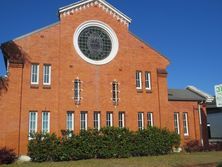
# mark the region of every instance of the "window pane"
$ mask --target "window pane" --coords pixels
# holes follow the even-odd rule
[[[112,113],[110,112],[109,111],[106,115],[106,121],[107,127],[111,127],[113,125],[112,120],[113,122],[112,117]]]
[[[136,72],[136,88],[138,89],[142,89],[142,75],[141,77],[142,73],[143,72],[137,71]]]
[[[145,72],[145,83],[146,89],[151,89],[151,76],[150,72]]]
[[[49,112],[43,112],[42,115],[42,132],[45,133],[49,133],[49,118],[50,120],[49,116]]]
[[[94,128],[98,130],[100,130],[100,112],[94,112]]]
[[[87,130],[87,113],[85,112],[81,112],[80,117],[80,130]]]
[[[43,84],[48,85],[52,84],[50,83],[51,81],[51,65],[44,65],[43,68]]]
[[[39,73],[38,69],[39,71],[39,65],[35,64],[32,64],[31,67],[31,84],[38,84],[38,79]]]
[[[153,113],[149,112],[148,114],[147,112],[147,125],[149,126],[153,126]]]
[[[124,128],[125,126],[125,113],[124,112],[120,112],[119,115],[119,126],[120,128]]]
[[[33,133],[37,132],[37,112],[30,112],[29,115],[29,133]]]
[[[174,125],[175,131],[178,135],[180,133],[179,128],[179,113],[174,113]]]
[[[67,130],[73,131],[74,129],[74,124],[73,119],[74,121],[74,113],[72,112],[68,112],[67,115]]]
[[[144,129],[144,125],[143,114],[141,111],[139,114],[138,112],[138,129],[140,130]]]
[[[81,81],[79,79],[75,79],[74,84],[74,99],[76,103],[76,104],[80,104],[80,98],[81,100],[80,93],[81,90],[80,85]]]
[[[187,113],[183,113],[183,121],[184,131],[184,135],[188,135],[188,114]]]

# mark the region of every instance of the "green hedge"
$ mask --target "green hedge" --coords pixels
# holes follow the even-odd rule
[[[63,161],[76,160],[96,158],[124,158],[132,156],[160,155],[166,154],[171,152],[173,147],[179,146],[180,142],[180,137],[176,134],[169,131],[165,129],[159,129],[155,127],[150,127],[147,129],[136,132],[129,131],[128,129],[123,128],[117,128],[112,127],[108,128],[103,128],[99,131],[91,129],[87,131],[81,131],[79,135],[74,135],[64,131],[62,133],[64,137],[58,137],[54,134],[48,134],[36,133],[31,136],[33,139],[29,141],[28,148],[28,155],[31,157],[32,161],[40,162],[47,161]]]

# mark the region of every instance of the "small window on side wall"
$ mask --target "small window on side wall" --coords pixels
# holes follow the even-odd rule
[[[66,125],[67,123],[67,129],[69,132],[74,131],[74,112],[70,111],[68,111],[67,114],[67,120]]]
[[[80,78],[79,80],[78,78],[74,80],[74,100],[76,105],[79,105],[81,100],[81,83]]]
[[[119,128],[124,128],[125,126],[125,113],[123,112],[119,112]]]
[[[29,113],[29,137],[32,133],[33,134],[37,132],[37,124],[38,116],[37,118],[38,114],[36,111],[32,111],[30,112]],[[29,139],[31,139],[30,136]]]
[[[50,133],[50,112],[46,111],[43,111],[42,114],[42,132],[45,133]]]
[[[142,72],[140,71],[136,71],[136,88],[137,90],[141,90],[142,88]]]
[[[114,105],[118,105],[119,99],[119,85],[118,81],[113,81],[112,84],[112,100]]]
[[[148,112],[147,115],[147,125],[149,126],[153,126],[153,113],[152,112]]]
[[[31,85],[38,85],[39,83],[39,64],[32,64],[31,67]]]
[[[143,130],[144,128],[144,113],[143,112],[139,112],[138,115],[138,128],[139,130]]]
[[[147,71],[145,73],[145,86],[146,90],[151,90],[151,73]]]
[[[88,117],[87,119],[88,115],[86,111],[82,111],[80,114],[80,130],[87,130],[88,126]]]
[[[180,113],[176,112],[174,114],[174,127],[175,133],[180,134],[180,130],[179,121],[179,114]]]
[[[45,64],[43,66],[43,85],[46,86],[50,86],[51,84],[51,65]]]
[[[189,135],[188,124],[188,113],[184,112],[183,115],[183,124],[184,132],[184,136],[188,136]]]

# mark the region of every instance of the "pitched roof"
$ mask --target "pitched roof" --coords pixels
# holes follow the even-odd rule
[[[93,6],[97,6],[106,12],[113,15],[113,17],[115,17],[122,22],[127,25],[129,25],[131,22],[132,21],[131,18],[130,18],[113,6],[106,1],[104,0],[82,0],[75,3],[59,8],[59,17],[60,19],[62,15],[63,16],[70,15],[70,13],[73,13],[80,10],[85,9],[88,7]]]
[[[168,92],[168,100],[171,101],[203,101],[206,99],[198,95],[187,89],[169,89]]]

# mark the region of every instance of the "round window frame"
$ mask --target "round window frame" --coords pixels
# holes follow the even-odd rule
[[[103,65],[108,63],[113,60],[116,56],[119,48],[119,44],[117,36],[113,29],[105,23],[100,21],[95,20],[91,20],[83,23],[78,26],[74,34],[73,40],[74,46],[75,49],[80,57],[87,62],[94,65]],[[112,48],[110,53],[105,59],[101,60],[93,60],[89,58],[85,55],[82,52],[79,47],[78,40],[80,33],[86,28],[91,27],[93,26],[101,28],[106,31],[106,32],[110,39],[112,44]]]

